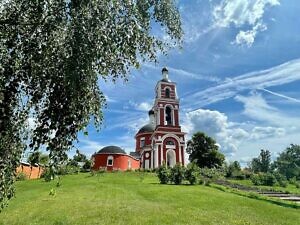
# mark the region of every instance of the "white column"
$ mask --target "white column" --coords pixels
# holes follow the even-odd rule
[[[163,162],[163,145],[161,145],[161,161],[160,163],[162,166]]]
[[[181,146],[177,146],[179,147],[178,151],[179,155],[179,163],[183,162],[182,161],[181,148]]]
[[[158,146],[159,145],[155,144],[154,151],[154,157],[155,155],[154,160],[154,165],[155,163],[154,167],[157,168],[158,166]]]
[[[154,155],[154,151],[152,149],[151,154],[151,162],[150,167],[152,170],[153,166],[153,161]]]

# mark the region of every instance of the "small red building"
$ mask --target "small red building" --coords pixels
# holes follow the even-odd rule
[[[108,171],[117,170],[126,171],[124,170],[136,169],[140,168],[140,161],[139,159],[127,154],[124,150],[117,146],[108,146],[103,148],[92,156],[93,166],[92,164],[92,169],[94,170],[98,170],[102,168],[107,170]]]

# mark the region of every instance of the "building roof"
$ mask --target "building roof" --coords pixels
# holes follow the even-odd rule
[[[133,158],[140,159],[141,158],[140,154],[137,152],[130,152],[130,156],[135,157]]]
[[[122,154],[126,154],[126,152],[124,150],[117,146],[107,146],[103,148],[97,152],[97,154],[108,153],[115,154],[117,153]]]
[[[143,126],[138,132],[138,133],[153,132],[155,129],[154,125],[150,123],[148,124]]]

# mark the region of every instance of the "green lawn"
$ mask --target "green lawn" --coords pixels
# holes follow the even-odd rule
[[[296,225],[300,220],[300,210],[276,205],[271,203],[224,192],[211,187],[197,185],[193,186],[185,185],[178,186],[172,185],[159,185],[155,175],[133,172],[129,173],[107,173],[102,176],[92,176],[88,174],[70,175],[62,178],[62,185],[56,189],[56,196],[49,196],[50,189],[55,187],[55,182],[47,183],[41,180],[17,182],[17,196],[0,215],[0,223],[9,225],[34,224],[40,225],[47,224],[126,224],[130,225],[137,224],[202,224],[206,225],[211,224],[219,225],[224,224],[259,224],[263,225],[286,224]]]

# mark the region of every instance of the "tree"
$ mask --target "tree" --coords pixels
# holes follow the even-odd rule
[[[39,158],[39,164],[41,164],[43,166],[47,165],[49,162],[49,156],[46,154],[41,153],[40,157]]]
[[[35,164],[39,164],[40,160],[41,152],[37,151],[33,152],[29,155],[29,156],[27,160],[30,164],[32,166],[37,165]]]
[[[226,172],[226,177],[234,177],[239,174],[240,174],[241,170],[241,167],[239,162],[237,161],[233,161],[235,162],[231,162],[228,166]]]
[[[78,150],[76,150],[76,154],[73,156],[73,160],[75,160],[77,162],[85,162],[87,158],[84,154],[80,153],[80,151]]]
[[[290,179],[294,177],[299,180],[300,178],[300,145],[291,144],[291,145],[284,150],[274,162],[274,166],[277,171],[288,179]]]
[[[260,172],[264,172],[265,173],[270,171],[271,167],[271,154],[269,150],[266,150],[262,149],[258,158],[253,158],[251,162],[251,170],[256,173]]]
[[[206,167],[211,168],[220,167],[223,163],[225,159],[225,156],[221,153],[219,151],[218,146],[213,138],[212,138],[201,132],[196,132],[192,137],[192,139],[187,142],[187,148],[186,150],[189,155],[189,159],[191,162],[195,162],[200,168]]]
[[[28,137],[24,133],[29,116],[37,123],[29,138],[31,150],[37,150],[42,145],[48,146],[51,168],[67,158],[66,151],[72,147],[73,141],[77,139],[77,132],[85,129],[92,120],[98,130],[102,120],[102,108],[105,104],[105,98],[97,83],[99,78],[115,80],[119,78],[127,79],[127,75],[131,67],[139,68],[140,62],[147,60],[156,61],[158,52],[166,53],[173,44],[180,44],[182,36],[181,24],[178,11],[173,0],[138,0],[134,1],[126,0],[63,0],[47,1],[41,0],[34,1],[12,0],[0,2],[0,146],[0,211],[4,203],[14,195],[13,182],[16,168]],[[169,35],[170,39],[164,39],[154,35],[151,31],[151,24],[161,24],[162,32]]]

